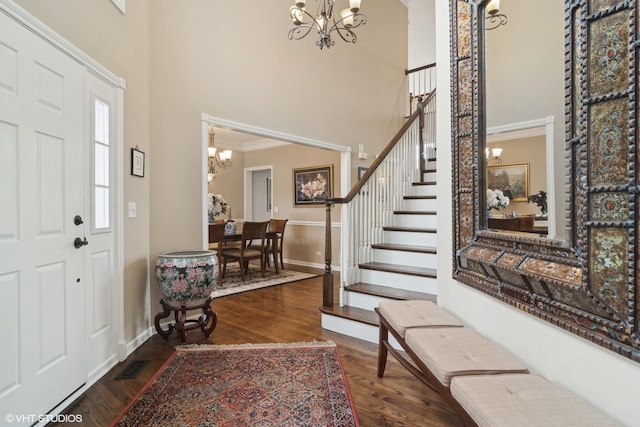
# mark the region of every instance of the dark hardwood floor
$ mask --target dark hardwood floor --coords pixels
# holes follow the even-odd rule
[[[359,420],[363,427],[378,426],[461,426],[460,422],[439,396],[406,371],[393,357],[389,357],[384,378],[380,379],[376,376],[377,356],[377,345],[321,329],[319,308],[322,300],[322,276],[310,279],[229,296],[214,300],[213,307],[218,315],[218,324],[211,337],[206,340],[200,330],[189,331],[186,343],[201,343],[220,344],[330,340],[338,345]],[[108,426],[160,368],[181,341],[175,331],[166,343],[156,334],[149,339],[124,361],[116,366],[70,406],[67,410],[68,414],[82,415],[83,426]],[[135,379],[114,379],[133,360],[151,360]],[[161,309],[160,304],[152,302],[153,315]]]

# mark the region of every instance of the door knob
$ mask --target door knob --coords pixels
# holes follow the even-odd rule
[[[76,215],[74,218],[74,223],[75,225],[79,225],[83,224],[83,221],[81,216],[80,215]]]
[[[78,237],[74,239],[74,247],[77,249],[81,248],[83,246],[88,245],[88,242],[85,236],[84,240]]]

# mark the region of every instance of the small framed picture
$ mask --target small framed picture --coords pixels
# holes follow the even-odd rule
[[[358,178],[358,182],[364,176],[368,169],[369,168],[363,167],[358,167],[358,172],[357,176]],[[368,193],[368,183],[364,184],[360,191],[360,194],[367,195]]]
[[[294,206],[303,206],[324,205],[324,199],[332,197],[333,191],[333,166],[331,165],[294,169],[293,172],[294,196]]]
[[[358,167],[358,180],[360,180],[364,175],[368,169],[369,168],[363,167]]]
[[[131,174],[135,176],[144,177],[145,157],[145,153],[133,147],[131,150],[132,157],[131,155]]]

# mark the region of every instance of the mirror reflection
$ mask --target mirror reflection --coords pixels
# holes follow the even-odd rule
[[[533,11],[531,2],[524,0],[493,1],[485,3],[484,87],[485,99],[485,153],[487,204],[487,227],[495,231],[533,233],[541,237],[564,240],[566,236],[564,195],[565,191],[565,125],[564,4],[555,0],[538,0]],[[503,25],[494,26],[490,23],[497,7],[498,13],[506,17]]]

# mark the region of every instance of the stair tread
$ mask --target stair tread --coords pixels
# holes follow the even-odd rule
[[[437,248],[430,246],[410,245],[394,244],[373,244],[371,247],[374,249],[379,249],[400,251],[409,252],[426,253],[433,254],[437,253]]]
[[[383,297],[390,299],[401,300],[426,300],[434,302],[437,302],[437,296],[432,294],[412,291],[390,287],[382,285],[378,285],[365,283],[357,283],[346,286],[345,289],[352,292],[355,292]]]
[[[435,211],[426,211],[406,210],[397,210],[393,212],[394,214],[403,215],[435,215],[438,213]]]
[[[372,262],[368,263],[363,263],[359,264],[359,268],[373,270],[397,273],[417,276],[428,277],[437,277],[437,270],[432,268],[419,267],[393,264],[376,262]]]
[[[374,326],[379,326],[379,317],[374,311],[348,306],[341,307],[337,306],[332,307],[320,307],[320,311],[325,314],[331,315],[348,319],[357,321]]]
[[[403,199],[408,200],[434,200],[438,197],[434,195],[407,195],[409,196],[404,196]]]
[[[431,233],[436,233],[436,229],[432,228],[409,227],[397,226],[387,226],[383,227],[384,232],[385,231],[391,231],[408,232]]]
[[[436,185],[436,181],[421,181],[419,182],[413,182],[412,184],[413,186],[430,185]]]

